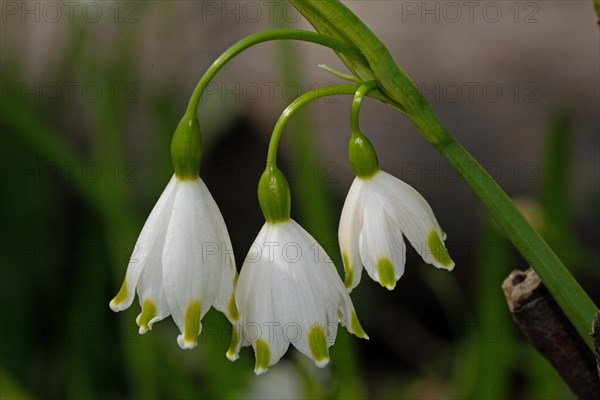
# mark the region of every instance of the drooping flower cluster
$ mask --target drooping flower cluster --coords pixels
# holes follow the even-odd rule
[[[291,344],[322,368],[329,362],[329,348],[335,341],[339,322],[356,336],[367,339],[348,293],[359,284],[363,267],[371,278],[391,291],[404,271],[406,246],[404,235],[426,263],[449,270],[455,267],[443,243],[445,236],[426,201],[411,186],[380,170],[375,151],[366,136],[354,131],[349,146],[349,159],[356,176],[343,208],[339,229],[339,240],[345,272],[345,287],[329,257],[313,237],[290,217],[290,192],[286,178],[276,166],[269,163],[259,182],[258,197],[266,221],[244,261],[238,280],[230,238],[219,209],[198,173],[201,149],[200,134],[197,119],[186,116],[180,122],[171,146],[175,174],[154,207],[140,234],[121,289],[109,306],[115,311],[127,310],[137,293],[142,310],[136,320],[141,335],[151,330],[154,323],[171,315],[180,331],[177,341],[182,349],[194,348],[202,328],[201,320],[211,306],[224,313],[232,324],[232,341],[226,356],[232,361],[238,358],[241,347],[252,346],[255,353],[255,374],[263,374],[284,355]]]

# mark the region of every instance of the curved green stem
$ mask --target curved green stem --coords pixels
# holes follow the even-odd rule
[[[488,209],[510,240],[540,277],[545,285],[587,344],[592,348],[592,342],[589,333],[593,317],[598,308],[538,233],[531,227],[506,194],[485,170],[454,138],[445,128],[431,109],[415,85],[399,66],[389,51],[377,36],[351,11],[337,0],[328,1],[326,9],[316,0],[290,0],[294,5],[317,30],[325,32],[355,45],[365,56],[374,76],[382,90],[387,96],[403,106],[407,115],[427,140],[453,165]],[[335,18],[326,18],[334,14]]]
[[[360,132],[359,123],[359,115],[362,104],[363,99],[368,92],[378,87],[376,81],[370,81],[363,84],[359,87],[355,93],[352,104],[351,113],[351,131],[358,133]]]
[[[307,104],[322,97],[337,95],[354,95],[364,85],[352,84],[335,84],[312,90],[302,95],[293,101],[282,113],[275,126],[270,140],[267,157],[267,165],[276,165],[277,153],[280,140],[284,127],[295,112]],[[390,99],[381,91],[371,88],[363,95],[374,98],[389,104],[402,111],[401,107]]]
[[[190,99],[186,112],[187,117],[194,117],[200,100],[204,91],[212,79],[221,68],[234,57],[243,51],[257,44],[274,40],[299,40],[319,44],[328,47],[337,52],[343,54],[364,65],[369,65],[364,57],[356,48],[344,41],[315,32],[291,29],[276,29],[257,33],[246,37],[233,45],[217,58],[207,70],[198,83],[195,88]]]

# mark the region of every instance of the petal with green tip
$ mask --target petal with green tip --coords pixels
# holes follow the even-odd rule
[[[344,282],[348,291],[350,291],[359,284],[362,272],[363,266],[360,255],[358,242],[363,223],[363,202],[365,182],[357,177],[353,182],[346,198],[342,211],[338,232],[338,237],[342,253],[342,257],[345,273],[345,278]]]
[[[177,339],[179,346],[183,349],[189,349],[194,348],[197,344],[197,338],[201,330],[201,325],[200,321],[201,317],[201,306],[199,301],[192,301],[186,309],[184,320],[184,327],[183,334],[179,335]]]
[[[329,361],[329,352],[327,340],[325,332],[321,326],[316,325],[308,332],[308,341],[311,354],[314,360],[316,365],[321,368],[327,365]]]
[[[424,261],[439,268],[452,269],[453,265],[440,238],[446,237],[426,200],[411,186],[387,173],[380,171],[370,182],[373,191],[378,193],[386,213],[401,230],[416,251],[420,254]],[[436,232],[437,241],[429,236],[432,231]],[[430,248],[430,242],[435,248]]]
[[[397,225],[386,214],[382,203],[376,193],[371,193],[366,199],[363,218],[363,228],[359,240],[359,246],[362,261],[370,277],[391,291],[404,272],[405,256],[405,246],[402,233]]]
[[[263,339],[258,339],[255,344],[255,367],[254,371],[256,375],[260,375],[266,372],[270,363],[270,352],[268,343]]]
[[[134,247],[127,269],[125,279],[118,294],[111,301],[109,305],[112,310],[116,312],[127,309],[132,304],[141,275],[148,267],[148,263],[161,263],[161,256],[172,207],[177,189],[178,180],[173,176],[164,190],[145,223]]]

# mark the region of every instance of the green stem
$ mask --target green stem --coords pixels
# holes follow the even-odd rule
[[[363,86],[356,84],[337,84],[315,89],[308,92],[295,99],[282,113],[275,126],[270,140],[267,157],[267,166],[272,165],[276,165],[278,147],[283,130],[290,118],[301,108],[305,105],[322,97],[337,95],[353,95]],[[400,107],[380,91],[369,88],[368,96],[390,104],[396,108]]]
[[[583,338],[591,346],[590,332],[592,318],[598,308],[552,250],[542,238],[531,226],[517,209],[511,200],[479,163],[456,140],[453,139],[436,148],[442,153],[458,171],[489,210],[510,240],[540,277],[550,292]]]
[[[209,83],[216,74],[224,65],[241,52],[257,44],[269,41],[278,40],[299,40],[318,44],[328,47],[353,59],[362,64],[367,64],[366,59],[356,48],[344,41],[315,32],[291,29],[275,29],[257,33],[244,38],[232,46],[219,56],[207,70],[198,83],[195,88],[190,99],[186,112],[187,117],[195,117],[197,108],[203,93]]]
[[[476,160],[450,135],[429,106],[415,85],[399,66],[389,51],[381,41],[356,15],[337,0],[328,1],[326,7],[316,0],[290,0],[294,5],[317,30],[331,32],[336,37],[349,42],[356,46],[365,56],[379,86],[386,95],[404,107],[407,115],[427,140],[454,166],[494,217],[499,225],[526,260],[541,278],[543,282],[584,340],[592,347],[592,342],[589,334],[591,323],[597,307],[538,233],[531,227],[506,194]]]
[[[378,87],[376,81],[370,81],[363,84],[359,87],[355,93],[352,103],[351,114],[351,122],[350,120],[351,128],[351,132],[355,132],[357,133],[361,132],[359,126],[359,115],[362,104],[363,99],[368,92]]]

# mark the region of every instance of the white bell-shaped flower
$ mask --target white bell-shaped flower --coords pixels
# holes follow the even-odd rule
[[[232,360],[237,359],[240,347],[252,345],[256,359],[255,374],[263,374],[283,356],[291,343],[301,352],[312,359],[318,367],[324,367],[329,361],[329,347],[333,345],[337,334],[338,321],[352,333],[362,338],[368,338],[359,322],[351,300],[334,266],[322,248],[311,235],[293,220],[265,224],[256,239],[243,265],[236,288],[236,296],[240,309],[241,321],[234,329],[234,337],[227,355]]]
[[[142,230],[134,249],[121,290],[109,304],[113,311],[125,310],[132,304],[136,290],[142,310],[136,320],[141,335],[151,329],[153,324],[171,315],[181,333],[177,339],[179,346],[185,349],[195,347],[201,330],[201,319],[212,306],[225,314],[233,324],[239,317],[234,297],[234,281],[237,275],[230,239],[220,210],[201,179],[180,179],[174,175],[156,204]]]
[[[266,222],[258,235],[245,260],[236,287],[236,295],[241,317],[239,324],[234,325],[232,342],[226,356],[232,361],[238,358],[240,347],[252,345],[255,353],[255,374],[262,374],[285,354],[290,343],[315,362],[317,366],[324,367],[329,361],[329,347],[333,345],[337,334],[338,321],[352,333],[362,338],[368,338],[359,322],[351,300],[333,264],[323,249],[313,237],[294,221],[290,219],[290,200],[289,187],[283,174],[275,166],[268,166],[259,183],[259,200]]]
[[[439,225],[428,203],[414,188],[384,171],[378,170],[371,175],[357,176],[352,184],[344,205],[340,222],[338,236],[346,275],[345,280],[346,287],[351,290],[360,283],[363,265],[371,278],[390,290],[394,288],[399,278],[403,275],[405,266],[405,236],[426,263],[451,271],[455,266],[444,245],[445,234]]]

